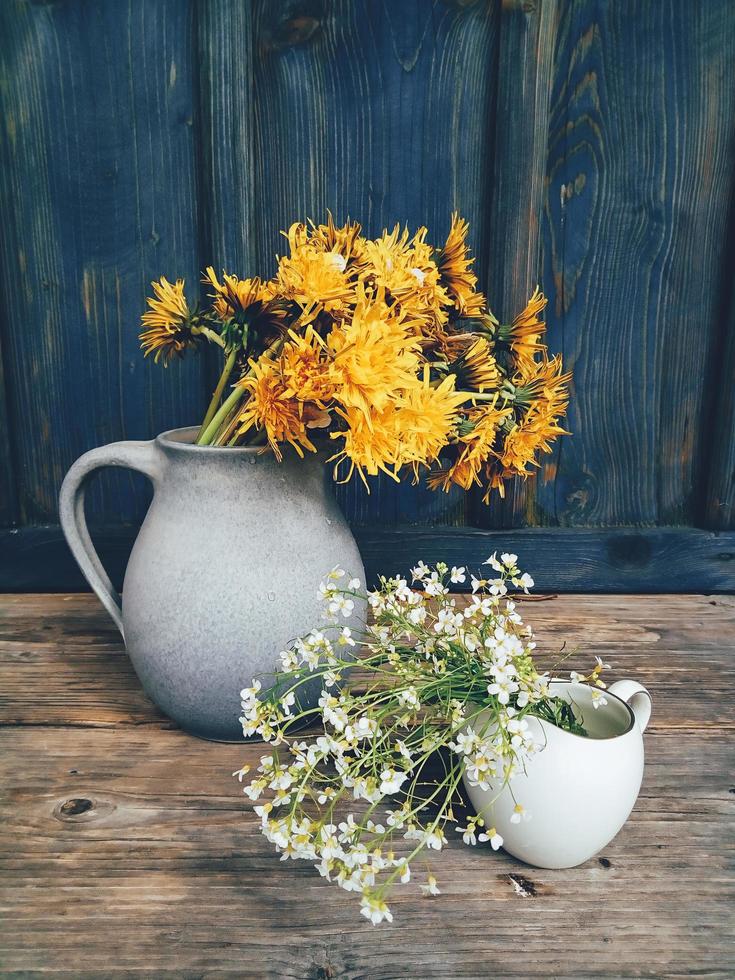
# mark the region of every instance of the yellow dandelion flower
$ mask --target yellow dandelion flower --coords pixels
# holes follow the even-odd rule
[[[536,354],[545,350],[544,345],[539,341],[546,329],[544,322],[540,319],[540,315],[544,310],[547,304],[547,300],[543,293],[537,287],[523,311],[515,317],[512,323],[508,327],[500,326],[498,337],[509,344],[518,369],[529,368],[535,361]]]
[[[242,279],[223,271],[221,282],[213,267],[209,266],[203,275],[202,282],[212,287],[214,291],[211,295],[214,301],[213,308],[219,318],[225,320],[248,311],[257,304],[263,305],[273,298],[273,291],[269,284],[263,283],[258,277]]]
[[[214,300],[212,310],[222,322],[234,321],[242,328],[246,328],[251,339],[255,336],[262,347],[267,347],[279,336],[285,333],[288,327],[289,318],[286,304],[278,297],[271,282],[264,282],[257,278],[240,279],[223,271],[221,281],[216,274],[214,268],[209,266],[203,276],[202,281],[214,289],[210,295]]]
[[[361,263],[364,254],[365,239],[360,235],[361,227],[358,223],[348,221],[341,227],[336,226],[331,212],[327,212],[327,224],[316,224],[310,220],[309,240],[313,245],[326,252],[336,252],[342,256],[349,262]]]
[[[469,345],[449,366],[450,371],[458,377],[460,388],[469,388],[481,392],[498,388],[501,379],[501,375],[489,341],[483,337],[471,339]]]
[[[183,356],[186,350],[197,345],[197,338],[192,332],[192,315],[184,295],[184,279],[178,279],[173,285],[164,276],[151,283],[155,296],[147,298],[148,309],[141,317],[143,329],[139,336],[145,355],[153,354],[156,364],[163,355],[165,365],[175,356]]]
[[[471,270],[475,258],[470,257],[466,241],[469,228],[468,222],[455,212],[452,216],[450,231],[445,244],[438,257],[438,269],[441,281],[459,313],[466,318],[479,315],[486,309],[486,299],[481,292],[476,291],[477,277]]]
[[[504,495],[504,481],[514,476],[528,477],[532,472],[528,467],[538,466],[537,453],[551,453],[551,442],[559,436],[569,434],[559,423],[559,419],[565,414],[569,398],[567,387],[572,374],[563,372],[561,356],[529,364],[512,379],[516,389],[517,418],[507,433],[501,447],[492,453],[496,461],[490,464],[487,471],[488,489],[484,499],[487,503],[491,490],[496,489]]]
[[[288,394],[275,362],[267,358],[262,358],[258,361],[250,361],[250,372],[238,382],[238,386],[246,390],[249,396],[238,418],[238,435],[243,435],[253,427],[257,430],[264,429],[269,443],[277,459],[283,460],[279,444],[286,442],[291,444],[299,455],[303,457],[303,450],[316,451],[308,436],[302,402]]]
[[[565,414],[569,402],[568,384],[572,377],[571,372],[564,373],[561,354],[551,358],[545,357],[540,361],[524,362],[512,379],[515,401],[522,409],[526,407],[545,417],[557,418]]]
[[[359,275],[364,284],[385,290],[401,307],[408,319],[415,322],[417,331],[431,333],[448,321],[448,315],[445,308],[451,303],[439,280],[439,273],[436,265],[432,260],[433,248],[425,242],[426,228],[421,227],[410,241],[408,230],[396,225],[391,233],[384,231],[380,238],[365,242],[365,263]]]
[[[344,440],[341,450],[329,459],[335,463],[334,476],[338,481],[341,462],[348,462],[348,471],[340,482],[347,483],[356,471],[368,489],[366,475],[375,476],[382,471],[398,482],[397,464],[400,454],[400,425],[396,424],[397,414],[395,406],[390,403],[383,410],[372,413],[372,418],[353,406],[337,409],[337,413],[347,423],[346,431],[331,432],[330,438]]]
[[[290,331],[290,340],[283,346],[279,360],[279,370],[285,386],[285,394],[303,401],[318,403],[321,407],[333,399],[335,386],[330,374],[330,361],[325,343],[310,325],[303,336]]]
[[[497,439],[500,427],[511,413],[509,408],[497,406],[496,399],[480,410],[473,410],[468,419],[472,424],[472,430],[459,437],[457,456],[454,462],[448,467],[430,475],[428,483],[432,489],[441,489],[448,492],[453,482],[468,491],[473,485],[481,485],[480,474],[492,452]]]
[[[289,250],[292,254],[300,248],[308,243],[309,237],[307,226],[302,222],[298,221],[291,224],[286,232],[280,232],[287,240],[289,244]]]
[[[364,413],[369,421],[371,413],[382,410],[394,392],[410,386],[415,382],[419,361],[417,353],[420,342],[409,334],[400,313],[386,304],[383,294],[369,298],[364,290],[358,286],[356,306],[351,321],[334,327],[325,340],[333,358],[330,370],[330,377],[335,387],[335,397],[346,407],[355,407]]]
[[[529,476],[531,472],[526,467],[540,465],[536,457],[537,452],[551,453],[551,442],[561,435],[568,433],[555,418],[532,408],[519,422],[515,424],[506,437],[501,450],[496,454],[506,476],[513,475]]]
[[[344,256],[335,251],[322,252],[312,248],[308,241],[293,247],[291,255],[280,258],[276,280],[276,286],[280,295],[299,304],[303,310],[302,321],[315,317],[322,310],[329,312],[341,311],[353,301],[354,289]]]
[[[417,478],[419,465],[429,465],[436,460],[456,428],[458,407],[466,400],[466,394],[455,392],[455,377],[449,374],[435,389],[430,386],[428,366],[424,369],[424,379],[397,394],[395,402],[397,410],[396,420],[400,433],[399,465],[411,465]]]
[[[341,462],[349,461],[349,469],[344,481],[348,481],[356,470],[367,487],[366,475],[375,476],[381,471],[398,480],[398,471],[405,466],[412,467],[416,479],[420,465],[428,465],[438,457],[456,427],[457,409],[466,397],[454,391],[454,377],[447,377],[437,388],[431,388],[428,367],[422,380],[417,379],[408,387],[397,392],[387,402],[383,408],[368,415],[354,406],[337,411],[347,424],[346,431],[334,432],[332,438],[344,438],[344,444],[340,452],[334,456],[336,472]]]

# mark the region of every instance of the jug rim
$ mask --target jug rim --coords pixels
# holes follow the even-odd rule
[[[199,430],[199,425],[172,428],[162,432],[155,437],[154,442],[163,448],[188,454],[211,454],[219,458],[238,456],[256,456],[266,460],[271,459],[278,464],[278,461],[268,445],[253,446],[243,445],[230,447],[226,446],[196,445],[194,440]],[[316,453],[305,451],[303,461],[313,459],[322,462],[325,451],[330,449],[330,446],[318,446]],[[293,457],[298,458],[294,452]],[[182,438],[187,436],[191,438]]]
[[[178,427],[164,431],[155,437],[155,442],[168,448],[188,453],[205,453],[210,452],[220,454],[252,454],[263,453],[269,447],[259,446],[238,446],[234,447],[197,445],[193,442],[199,430],[199,426],[190,426]],[[181,438],[189,435],[191,439]]]

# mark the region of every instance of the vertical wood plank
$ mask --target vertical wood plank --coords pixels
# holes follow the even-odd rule
[[[705,451],[700,454],[700,463],[706,476],[702,483],[707,486],[703,509],[705,526],[720,530],[735,529],[735,278],[732,265],[732,257],[735,246],[735,206],[731,210],[730,236],[724,254],[723,298],[722,313],[724,324],[720,342],[716,346],[710,372],[712,414],[705,423],[711,425],[711,440],[705,441]],[[735,178],[733,188],[735,204]]]
[[[12,455],[10,439],[9,421],[2,355],[1,332],[0,335],[0,527],[7,526],[15,522],[17,518],[14,465]],[[5,312],[0,306],[0,324],[5,318]]]
[[[254,218],[253,49],[252,5],[241,0],[199,0],[195,7],[195,25],[198,60],[197,96],[198,112],[196,131],[197,140],[200,268],[212,265],[219,270],[224,268],[243,277],[256,274],[257,265],[253,240]],[[214,391],[222,365],[217,350],[207,354],[208,391]]]
[[[253,48],[253,6],[240,0],[200,0],[196,7],[196,24],[199,68],[198,89],[199,116],[197,130],[200,165],[199,181],[201,266],[212,264],[218,269],[224,267],[243,276],[256,274],[257,263],[253,238],[254,218]]]
[[[494,104],[497,6],[489,3],[448,3],[441,0],[404,0],[399,4],[370,0],[295,3],[262,1],[254,4],[256,241],[258,271],[266,275],[273,272],[275,254],[284,250],[278,231],[298,219],[323,219],[329,207],[340,221],[350,216],[361,221],[369,235],[397,222],[428,226],[431,238],[440,243],[448,230],[451,211],[457,207],[471,222],[474,248],[482,257],[487,251],[487,203],[491,149],[489,122]],[[357,522],[464,523],[468,512],[465,494],[435,494],[407,482],[398,487],[387,479],[375,481],[369,497],[355,480],[339,492],[348,517]]]
[[[700,4],[671,0],[641,6],[631,0],[610,5],[578,0],[561,6],[549,137],[548,190],[544,229],[544,283],[551,298],[548,316],[551,346],[562,349],[575,377],[568,423],[574,437],[562,440],[536,481],[536,520],[544,525],[691,524],[701,509],[698,449],[707,435],[703,411],[719,311],[719,281],[735,153],[731,132],[735,115],[735,7],[726,0]]]
[[[545,184],[544,179],[548,132],[549,93],[552,79],[557,0],[504,0],[502,6],[498,60],[497,106],[494,124],[495,151],[491,199],[487,291],[490,306],[503,322],[507,322],[524,307],[535,286],[541,282],[540,227],[544,204]],[[504,499],[495,494],[488,505],[483,505],[478,494],[474,502],[475,522],[482,527],[512,527],[528,523],[528,507],[533,495],[533,485],[517,478],[507,484]]]
[[[13,421],[17,433],[20,510],[24,522],[55,521],[57,489],[69,464],[84,450],[115,439],[148,437],[165,428],[192,422],[203,409],[202,364],[176,364],[165,371],[142,359],[136,335],[149,280],[160,275],[189,277],[196,294],[198,272],[193,143],[193,72],[190,4],[179,0],[36,4],[13,1],[0,5],[3,83],[0,98],[4,121],[0,159],[3,204],[1,288],[8,304],[2,329]],[[147,495],[133,476],[107,480],[92,496],[93,519],[112,522],[139,517]]]

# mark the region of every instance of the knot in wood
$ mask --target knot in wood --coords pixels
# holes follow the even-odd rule
[[[270,46],[277,50],[283,48],[297,46],[307,43],[316,33],[320,26],[320,20],[313,16],[299,15],[282,22],[273,33]]]
[[[93,808],[93,801],[83,798],[75,798],[65,801],[60,808],[60,812],[66,816],[76,816],[84,813]]]
[[[510,881],[517,895],[524,897],[536,897],[537,891],[534,882],[526,877],[519,874],[508,874],[507,877]]]

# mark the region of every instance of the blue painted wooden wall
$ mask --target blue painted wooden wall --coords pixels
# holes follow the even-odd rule
[[[597,587],[652,586],[678,553],[676,587],[734,588],[735,468],[735,310],[733,253],[735,221],[735,7],[730,0],[613,0],[251,0],[5,0],[0,6],[1,83],[0,462],[0,586],[64,588],[76,586],[56,528],[56,493],[67,467],[86,449],[117,438],[142,438],[200,418],[211,381],[210,365],[192,360],[163,369],[141,359],[137,323],[152,277],[185,275],[193,285],[205,264],[268,277],[280,248],[278,231],[296,218],[351,215],[374,234],[397,220],[426,225],[438,241],[456,208],[470,220],[480,276],[496,312],[509,317],[539,281],[549,296],[549,339],[575,373],[568,439],[545,461],[536,480],[511,486],[507,499],[486,509],[476,498],[378,482],[369,496],[356,484],[338,491],[372,561],[408,560],[414,549],[486,548],[488,535],[440,530],[411,537],[410,526],[503,529],[503,543],[534,541],[555,569],[550,586],[585,589],[592,573],[577,568],[585,554],[597,554]],[[128,540],[147,503],[147,487],[136,476],[102,476],[91,499],[91,518],[113,541]],[[694,563],[687,574],[684,541]]]

